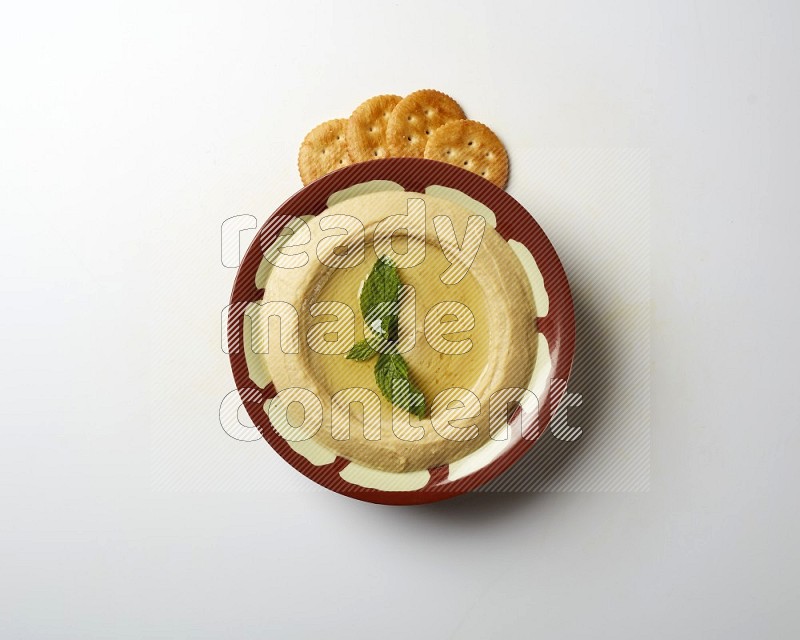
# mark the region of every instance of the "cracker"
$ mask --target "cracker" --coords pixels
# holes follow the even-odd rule
[[[482,176],[503,189],[508,182],[509,164],[507,152],[496,134],[484,124],[468,120],[460,120],[451,122],[439,128],[430,135],[424,154],[425,158],[441,161],[458,166]]]
[[[389,157],[390,153],[386,140],[386,130],[389,116],[394,108],[401,100],[401,96],[393,95],[381,95],[370,98],[357,107],[350,117],[347,129],[347,142],[349,155],[353,162],[361,162],[378,158]]]
[[[406,157],[423,157],[428,138],[435,130],[449,122],[466,118],[460,106],[452,98],[441,92],[429,89],[414,92],[400,101],[390,115],[387,130],[387,141],[392,155]]]
[[[335,119],[323,123],[311,130],[305,137],[300,148],[298,158],[298,166],[301,179],[305,186],[333,170],[340,169],[352,163],[347,149],[346,134],[348,119]]]

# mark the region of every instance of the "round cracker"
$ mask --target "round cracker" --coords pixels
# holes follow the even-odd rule
[[[464,168],[485,178],[503,189],[508,182],[509,162],[507,152],[496,134],[484,124],[469,120],[461,120],[451,122],[437,129],[429,138],[425,149],[424,158],[438,160]]]
[[[386,130],[390,114],[396,105],[402,100],[402,96],[392,95],[379,95],[368,99],[356,108],[350,117],[347,129],[347,142],[349,155],[353,162],[358,162],[391,156],[386,140]]]
[[[464,119],[466,116],[457,102],[447,95],[435,90],[427,89],[414,92],[407,96],[396,105],[389,118],[387,130],[387,141],[392,155],[406,157],[423,157],[428,138],[440,127],[451,121]]]
[[[334,170],[339,169],[351,164],[351,160],[348,153],[346,137],[347,119],[335,119],[323,123],[311,130],[305,137],[300,147],[298,158],[298,168],[302,182],[305,186]]]

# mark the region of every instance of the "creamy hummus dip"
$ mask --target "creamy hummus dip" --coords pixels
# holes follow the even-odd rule
[[[516,254],[490,224],[475,220],[476,213],[450,200],[426,194],[398,191],[360,194],[335,204],[318,216],[304,219],[282,246],[264,283],[264,303],[285,302],[296,309],[296,340],[283,340],[283,333],[292,330],[292,322],[281,316],[279,341],[277,320],[269,317],[269,347],[263,357],[279,395],[291,389],[305,389],[319,399],[319,404],[286,403],[283,435],[289,439],[310,439],[339,456],[371,468],[394,472],[421,470],[448,464],[478,449],[490,439],[490,397],[501,389],[527,387],[534,366],[536,343],[536,311],[528,278]],[[403,295],[400,301],[400,343],[414,345],[403,354],[412,381],[426,398],[426,413],[420,418],[390,403],[375,381],[375,360],[357,361],[345,358],[350,348],[373,332],[364,323],[359,302],[360,289],[378,259],[388,252],[393,254],[403,286],[413,286],[413,296]],[[352,402],[354,395],[340,392],[353,388],[369,390],[378,402]],[[413,266],[403,266],[403,253],[410,257],[412,245],[424,248],[424,259]],[[483,227],[476,253],[464,241],[469,224],[472,232]],[[340,305],[324,305],[333,301],[352,308],[354,322],[347,323]],[[413,219],[400,233],[385,221],[392,215],[395,227]],[[310,422],[314,428],[304,432],[301,426]],[[456,330],[441,330],[449,321]],[[452,308],[454,313],[428,313]],[[443,340],[455,347],[442,349]]]

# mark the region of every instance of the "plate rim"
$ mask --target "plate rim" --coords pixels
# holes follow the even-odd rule
[[[228,353],[237,390],[248,414],[264,440],[289,464],[312,481],[337,493],[366,502],[390,505],[409,505],[435,502],[473,491],[508,470],[533,446],[547,429],[565,394],[575,352],[575,328],[574,305],[566,273],[554,247],[532,214],[508,193],[482,177],[454,165],[422,158],[387,158],[353,164],[328,174],[304,187],[285,200],[259,227],[238,268],[231,293],[227,327]],[[546,335],[551,361],[551,373],[537,412],[539,427],[535,437],[518,439],[489,464],[455,481],[447,480],[448,465],[429,469],[430,479],[424,487],[410,491],[389,491],[358,486],[345,481],[338,473],[351,462],[339,455],[328,465],[315,465],[293,449],[271,425],[263,408],[264,401],[276,393],[271,381],[262,390],[250,379],[243,348],[245,312],[247,305],[259,299],[255,277],[263,256],[261,248],[269,246],[285,226],[285,216],[317,215],[326,209],[328,197],[335,192],[372,180],[386,180],[398,183],[407,191],[423,193],[427,187],[434,185],[456,189],[485,205],[494,212],[497,220],[496,229],[505,240],[517,240],[530,251],[542,275],[549,300],[547,316],[537,318],[537,332]],[[513,227],[523,222],[523,233]],[[564,383],[553,386],[552,381],[556,379]]]

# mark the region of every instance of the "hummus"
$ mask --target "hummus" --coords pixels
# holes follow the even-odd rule
[[[288,269],[274,262],[264,285],[264,303],[286,302],[296,309],[296,341],[278,339],[278,322],[270,318],[268,352],[263,355],[277,392],[301,387],[320,399],[321,425],[308,434],[309,439],[332,453],[371,468],[393,472],[423,470],[454,462],[481,447],[490,439],[490,397],[500,389],[527,388],[533,370],[536,350],[536,311],[528,277],[514,250],[490,225],[486,223],[477,253],[462,278],[447,284],[441,279],[460,252],[467,253],[464,238],[473,212],[446,198],[398,190],[362,194],[334,204],[317,217],[305,218],[305,225],[291,236],[280,251],[292,266]],[[374,376],[375,360],[360,362],[344,357],[352,344],[367,337],[359,303],[359,292],[379,256],[375,248],[389,246],[400,255],[413,241],[425,248],[424,259],[414,266],[398,268],[402,284],[413,287],[414,297],[402,296],[399,314],[414,321],[400,325],[401,342],[414,332],[413,347],[403,354],[413,383],[424,393],[427,409],[422,419],[392,405],[379,389]],[[445,340],[470,345],[465,353],[444,353],[431,338],[426,322],[427,312],[442,302],[460,303],[471,311],[472,321],[458,326],[460,331],[445,334]],[[310,347],[315,324],[330,327],[343,315],[320,303],[335,301],[346,305],[354,312],[353,330],[330,331],[323,336],[331,345],[330,350]],[[424,226],[411,225],[406,234],[381,235],[386,217],[410,215],[411,200],[424,211]],[[379,399],[380,415],[378,421],[367,420],[368,406],[336,393],[349,388],[369,389]],[[310,420],[318,419],[319,407],[286,403],[287,432]],[[364,232],[343,234],[342,215],[358,219]],[[342,433],[341,424],[332,425],[333,416],[349,415],[349,433]],[[441,216],[449,217],[454,234],[441,233]],[[292,323],[281,318],[280,333],[292,328]],[[447,420],[438,419],[436,409],[448,409]],[[339,256],[341,265],[351,259],[346,268],[331,267]],[[359,260],[359,242],[363,248],[363,259]],[[445,313],[442,322],[454,319]]]

